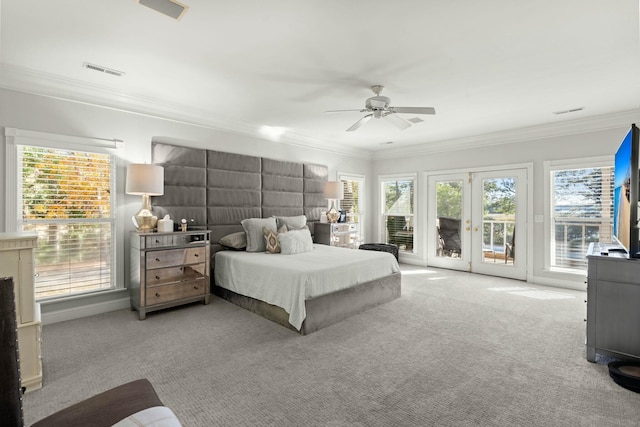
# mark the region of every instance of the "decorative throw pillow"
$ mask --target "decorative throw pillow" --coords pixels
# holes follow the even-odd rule
[[[229,249],[236,250],[245,250],[247,245],[246,237],[246,233],[243,231],[240,232],[232,233],[223,237],[219,239],[219,244]]]
[[[297,254],[313,250],[313,241],[309,229],[303,229],[301,230],[295,230],[284,233],[278,235],[278,239],[282,254],[285,255]]]
[[[263,227],[263,232],[265,241],[266,251],[268,253],[280,253],[281,249],[278,240],[278,234],[287,232],[287,228],[283,225],[281,228],[276,231],[270,229],[266,227]]]
[[[278,229],[284,225],[286,225],[288,230],[297,230],[301,229],[305,227],[307,222],[307,217],[304,215],[300,215],[298,216],[276,216],[277,225]]]
[[[251,218],[242,220],[241,224],[246,234],[247,245],[246,250],[248,252],[265,252],[266,249],[263,231],[262,231],[264,227],[274,230],[277,230],[275,218],[271,217],[272,218]]]

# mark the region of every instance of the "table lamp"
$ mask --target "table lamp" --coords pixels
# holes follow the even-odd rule
[[[150,202],[150,196],[158,196],[164,194],[164,171],[163,167],[152,164],[130,164],[127,169],[126,187],[125,192],[131,195],[142,195],[142,207],[132,218],[134,224],[139,232],[148,232],[153,231],[157,223],[158,218],[153,214]]]
[[[334,223],[338,221],[340,214],[335,207],[335,201],[344,199],[344,187],[342,181],[327,181],[324,185],[323,194],[324,198],[331,200],[331,206],[330,210],[326,214],[327,218],[330,223]]]

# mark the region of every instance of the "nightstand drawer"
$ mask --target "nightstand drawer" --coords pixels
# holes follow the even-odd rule
[[[151,269],[188,264],[193,264],[205,262],[206,254],[206,248],[201,246],[197,247],[159,251],[151,251],[147,253],[146,266],[147,269]]]
[[[204,274],[206,263],[202,263],[200,264],[185,266],[179,266],[164,268],[160,268],[149,271],[146,280],[147,287],[156,286],[199,279],[204,278]]]
[[[205,232],[201,233],[190,233],[188,234],[174,233],[147,235],[144,239],[145,248],[157,248],[188,245],[193,242],[204,241],[208,239],[208,233]]]
[[[168,285],[152,287],[147,289],[146,301],[146,305],[152,305],[165,303],[186,298],[204,295],[206,286],[205,285],[205,280],[201,279],[191,281]]]

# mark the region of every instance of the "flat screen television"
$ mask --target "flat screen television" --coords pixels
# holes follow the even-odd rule
[[[633,124],[618,149],[615,155],[614,178],[614,207],[613,230],[614,240],[625,248],[630,257],[640,257],[640,248],[638,224],[638,204],[639,194],[640,164],[639,154],[640,148],[639,129]]]

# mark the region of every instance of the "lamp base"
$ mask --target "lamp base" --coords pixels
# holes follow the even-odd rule
[[[340,217],[340,212],[337,211],[335,207],[333,201],[331,207],[329,211],[327,211],[326,216],[329,223],[336,223]]]
[[[151,232],[155,229],[158,219],[156,215],[154,215],[151,209],[150,200],[149,196],[145,194],[143,197],[143,203],[142,208],[131,218],[134,224],[138,231],[143,232]]]

